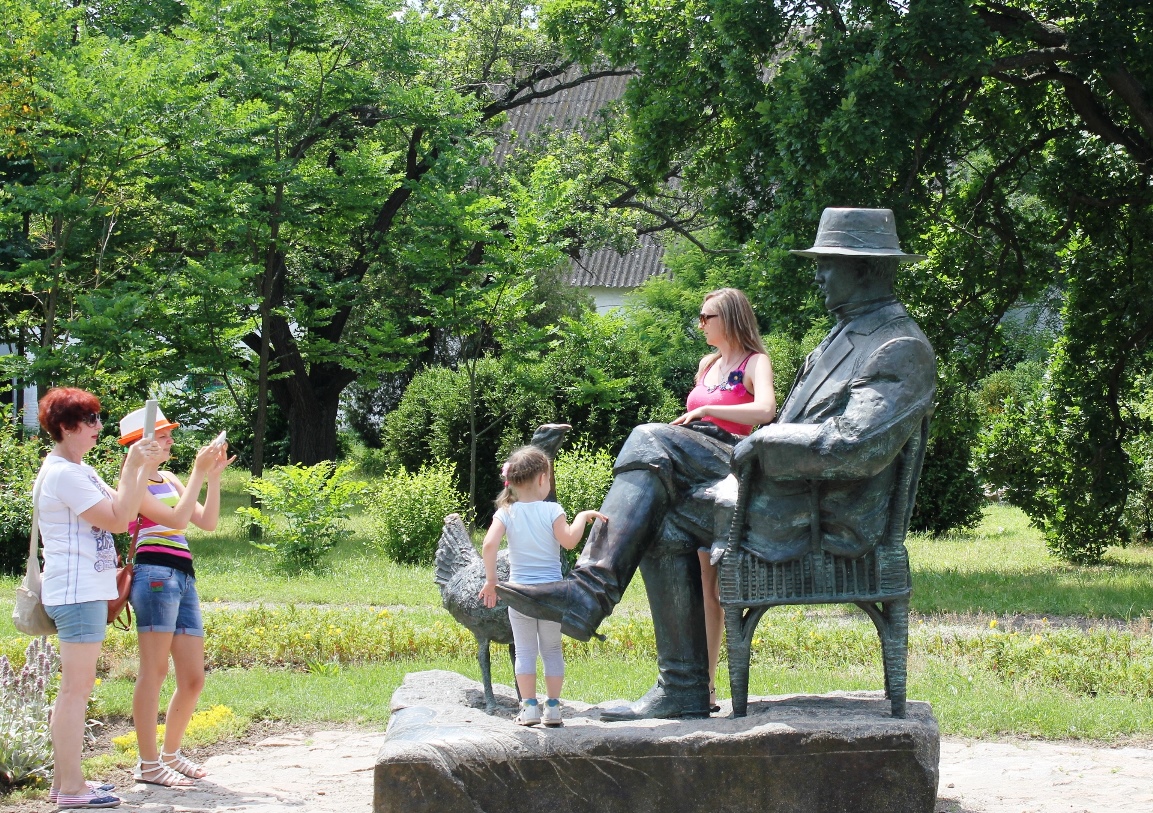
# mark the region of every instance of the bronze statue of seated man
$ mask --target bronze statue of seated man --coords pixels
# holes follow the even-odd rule
[[[932,408],[936,377],[935,357],[928,340],[894,295],[894,279],[900,263],[925,259],[900,249],[892,211],[873,209],[825,209],[813,248],[793,253],[817,259],[815,280],[837,323],[807,359],[776,419],[733,447],[690,427],[648,423],[633,430],[614,465],[614,480],[601,508],[610,521],[596,523],[580,560],[565,580],[537,585],[499,584],[497,592],[506,603],[527,615],[560,622],[566,635],[587,641],[619,601],[639,566],[643,576],[654,623],[659,673],[657,685],[632,706],[603,712],[602,720],[703,717],[709,714],[708,666],[698,546],[722,552],[731,512],[732,473],[756,461],[762,473],[750,498],[748,515],[755,529],[744,547],[767,561],[786,561],[803,555],[818,532],[822,548],[841,556],[857,557],[871,550],[885,527],[896,455]]]

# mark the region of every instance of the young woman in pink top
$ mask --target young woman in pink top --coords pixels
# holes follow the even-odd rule
[[[770,422],[776,413],[772,366],[760,337],[754,313],[744,293],[731,287],[710,292],[704,299],[699,316],[699,326],[707,343],[717,350],[700,360],[696,377],[696,385],[687,398],[687,412],[673,421],[674,426],[703,421],[712,423],[739,439],[749,435],[756,426]],[[699,550],[709,658],[710,704],[715,709],[715,678],[724,623],[724,615],[719,600],[717,568],[711,564],[708,548]]]

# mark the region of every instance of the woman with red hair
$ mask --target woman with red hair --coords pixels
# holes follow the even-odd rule
[[[57,627],[61,666],[61,681],[51,720],[55,770],[49,800],[64,809],[117,807],[121,802],[108,785],[95,786],[84,781],[81,764],[87,705],[95,682],[96,667],[107,624],[107,603],[116,596],[116,552],[112,534],[125,532],[136,515],[147,486],[146,464],[160,456],[160,449],[155,440],[142,441],[130,447],[118,489],[109,487],[83,458],[98,442],[102,425],[99,400],[87,391],[74,388],[54,388],[39,401],[39,422],[55,443],[42,465],[34,489],[43,546],[44,565],[41,600]]]

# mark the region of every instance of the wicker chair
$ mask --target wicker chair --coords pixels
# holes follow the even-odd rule
[[[747,708],[751,643],[758,623],[770,606],[805,604],[853,603],[867,613],[877,629],[882,647],[886,697],[890,700],[893,718],[905,717],[908,640],[908,610],[911,585],[907,551],[904,543],[912,511],[927,440],[929,420],[926,416],[900,452],[886,532],[867,553],[853,560],[821,550],[818,518],[813,517],[812,547],[799,558],[781,563],[769,563],[741,548],[745,530],[756,518],[747,516],[748,491],[756,476],[751,472],[742,473],[727,548],[719,565],[720,600],[725,614],[730,682],[734,717],[746,716]]]

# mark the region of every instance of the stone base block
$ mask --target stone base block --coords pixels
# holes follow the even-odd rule
[[[879,693],[840,693],[828,695],[750,698],[748,717],[684,721],[600,722],[600,707],[566,701],[563,728],[519,727],[512,722],[517,702],[511,688],[495,686],[502,708],[493,716],[485,715],[481,685],[455,673],[437,671],[410,674],[392,698],[393,714],[375,766],[374,813],[728,813],[933,813],[938,778],[939,730],[928,703],[909,702],[906,720],[891,718],[888,703]]]

